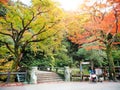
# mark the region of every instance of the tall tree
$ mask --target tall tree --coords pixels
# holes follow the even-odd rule
[[[41,42],[48,39],[50,40],[51,37],[56,36],[57,33],[59,32],[58,29],[56,29],[61,17],[57,14],[60,14],[61,12],[51,0],[43,0],[45,1],[37,0],[32,0],[32,5],[30,6],[26,6],[18,2],[14,3],[14,5],[12,5],[6,6],[7,10],[7,12],[5,16],[0,17],[0,42],[4,44],[11,54],[13,55],[14,59],[14,64],[12,68],[13,71],[17,71],[19,67],[19,62],[20,64],[21,58],[22,58],[27,46],[30,45],[32,46],[30,47],[35,47],[36,43],[34,42]]]

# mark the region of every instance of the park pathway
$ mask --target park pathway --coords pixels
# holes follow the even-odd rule
[[[60,82],[58,83],[45,83],[37,84],[27,85],[19,86],[5,87],[0,87],[0,90],[120,90],[120,82],[109,82],[97,83],[83,82]]]

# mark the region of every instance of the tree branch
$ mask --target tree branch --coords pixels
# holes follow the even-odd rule
[[[115,22],[116,30],[116,34],[118,31],[118,13],[116,9],[115,8],[113,9],[114,11]]]
[[[12,35],[7,33],[1,32],[0,33],[2,35],[4,35],[12,37]]]
[[[14,52],[10,47],[8,43],[0,40],[1,43],[5,44],[7,48],[10,52],[14,54]]]
[[[32,37],[30,39],[34,38],[33,37],[38,35],[48,30],[45,29],[46,24],[44,22],[44,25],[42,27],[36,34],[32,35]]]
[[[59,31],[57,32],[53,33],[55,34],[50,35],[45,38],[39,39],[28,41],[28,43],[34,42],[38,42],[43,41],[51,37],[56,35]]]
[[[36,36],[42,34],[42,33],[48,31],[45,29],[46,23],[44,23],[44,24],[40,30],[35,34],[33,34],[31,38],[28,40],[30,40]],[[48,27],[48,29],[52,28],[56,23],[59,23],[57,22],[52,22],[53,24],[52,25]],[[59,20],[58,19],[58,21],[59,21]]]

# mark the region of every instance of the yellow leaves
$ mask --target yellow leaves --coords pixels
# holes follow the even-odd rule
[[[89,16],[84,14],[80,14],[76,13],[78,14],[74,13],[67,13],[64,20],[65,27],[67,31],[67,32],[69,35],[73,35],[75,33],[73,32],[80,33],[84,31],[83,25],[84,27],[85,22],[87,21]]]
[[[6,35],[2,34],[3,35],[0,35],[5,37],[5,40],[11,40],[9,41],[13,43],[11,43],[5,42],[9,44],[9,48],[6,48],[13,53],[14,52],[18,52],[16,53],[21,54],[21,51],[24,51],[24,47],[23,49],[22,47],[26,46],[25,49],[29,43],[29,46],[30,44],[32,48],[33,47],[36,52],[37,48],[34,48],[38,45],[35,43],[30,43],[33,42],[40,42],[41,47],[44,48],[45,51],[47,46],[48,51],[51,47],[53,47],[52,45],[56,46],[60,43],[61,37],[58,35],[56,34],[60,32],[58,32],[61,28],[60,24],[58,25],[59,22],[62,16],[60,11],[54,4],[51,0],[33,0],[33,2],[32,6],[28,7],[21,4],[17,2],[12,6],[8,6],[8,11],[6,15],[6,18],[1,20],[0,21],[4,22],[5,23],[4,27],[2,24],[0,28],[0,29],[5,31],[2,31],[10,35]],[[14,53],[14,57],[19,58],[15,55]],[[41,39],[46,41],[40,41]],[[20,61],[19,59],[18,61]]]
[[[23,35],[23,37],[25,40],[29,40],[33,34],[32,32],[26,31]]]
[[[30,26],[34,32],[35,33],[39,31],[43,26],[44,28],[45,23],[46,25],[47,19],[46,18],[42,16],[38,16],[36,20],[33,21],[30,25]]]
[[[7,67],[11,68],[13,63],[13,61],[10,61],[4,66]]]
[[[5,59],[0,59],[0,72],[5,72],[11,69],[13,64],[13,60],[6,63],[6,59],[5,61]],[[5,64],[2,65],[2,63],[5,63]]]
[[[6,15],[7,21],[8,26],[10,27],[10,23],[11,23],[15,26],[13,27],[17,29],[22,28],[21,19],[18,12],[17,13],[17,9],[16,11],[14,7],[14,10],[12,7],[12,10],[8,11]],[[9,22],[9,23],[8,24],[8,22]]]
[[[1,63],[6,61],[4,59],[0,59],[0,63]]]
[[[9,72],[7,71],[11,70],[13,64],[13,60],[6,63],[6,59],[5,61],[5,59],[0,59],[0,72]],[[5,75],[2,76],[1,74],[0,79],[4,79],[3,80],[8,77]],[[5,63],[5,64],[2,65],[2,63]]]
[[[49,1],[51,0],[32,0],[32,5],[37,7],[38,6],[42,6],[40,7],[45,6],[49,6],[51,2]]]
[[[38,12],[41,11],[46,11],[51,10],[52,5],[53,7],[53,2],[50,1],[52,0],[32,0],[32,7],[33,11],[37,12],[38,10]],[[53,8],[52,7],[52,9],[53,9]]]

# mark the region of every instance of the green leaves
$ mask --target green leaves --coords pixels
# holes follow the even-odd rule
[[[97,63],[94,64],[97,66],[101,66],[105,63],[103,62],[107,62],[106,61],[107,56],[105,51],[99,50],[93,50],[95,49],[91,50],[85,50],[84,48],[80,48],[77,53],[77,56],[82,57],[82,59],[87,60],[91,61],[89,60],[91,60]]]
[[[4,17],[6,15],[7,11],[4,5],[0,3],[0,17]]]
[[[42,50],[44,51],[46,55],[44,56],[52,57],[54,56],[53,53],[58,47],[62,38],[62,36],[60,37],[59,33],[62,35],[60,31],[59,27],[61,27],[59,24],[61,17],[61,10],[57,8],[57,7],[54,2],[53,2],[50,0],[32,0],[32,5],[28,7],[23,4],[16,2],[12,6],[10,5],[5,8],[7,8],[7,12],[5,16],[0,19],[0,40],[2,43],[4,47],[9,50],[9,53],[12,53],[14,58],[15,58],[15,63],[13,67],[17,70],[18,66],[22,59],[24,54],[26,51],[27,46],[30,46],[30,49],[34,51],[32,52],[37,52],[38,50]],[[36,59],[32,58],[31,61],[33,61]],[[36,64],[36,62],[33,63]],[[29,57],[28,59],[30,59]]]

